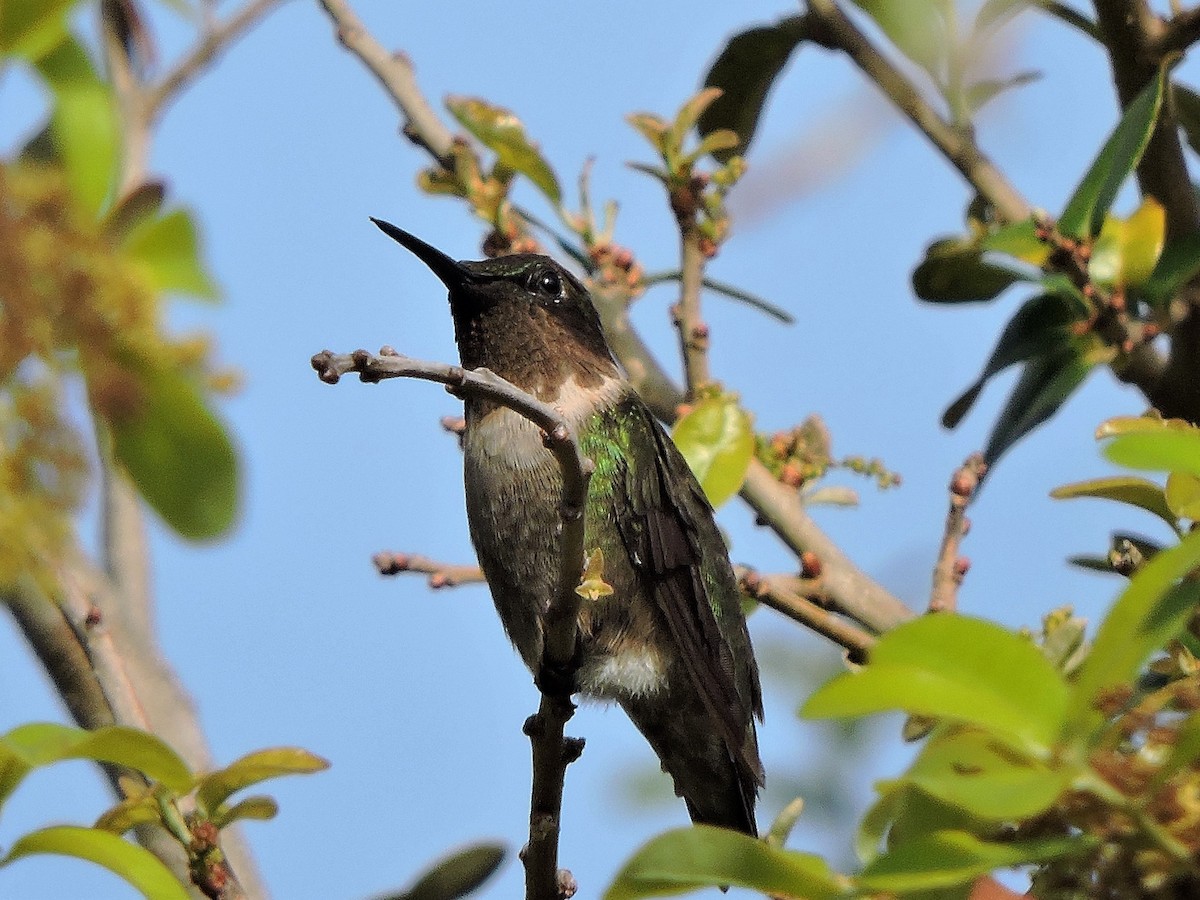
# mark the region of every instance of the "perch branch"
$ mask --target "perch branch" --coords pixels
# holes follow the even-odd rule
[[[457,396],[474,396],[505,406],[528,419],[545,433],[546,444],[558,463],[563,481],[559,591],[546,613],[542,661],[536,681],[541,692],[539,711],[525,722],[524,731],[530,738],[533,758],[529,841],[522,854],[526,871],[526,900],[561,900],[565,884],[574,883],[569,874],[559,871],[557,858],[566,767],[581,754],[583,741],[564,737],[564,727],[575,711],[570,696],[574,679],[578,617],[582,599],[577,592],[584,560],[584,511],[592,468],[567,421],[555,408],[540,401],[486,369],[467,370],[462,367],[411,359],[385,347],[377,357],[362,350],[339,355],[324,351],[314,356],[311,363],[323,381],[335,384],[344,373],[357,372],[361,380],[373,383],[389,377],[415,378],[442,383]]]
[[[703,322],[701,312],[701,290],[704,276],[705,258],[701,248],[701,236],[694,221],[680,221],[681,255],[680,298],[673,312],[679,332],[680,345],[688,396],[693,399],[699,390],[711,380],[708,356],[709,337],[707,325]]]
[[[478,583],[485,581],[482,571],[477,565],[443,563],[421,555],[386,551],[375,554],[372,561],[381,575],[389,576],[407,572],[427,574],[429,586],[434,589],[454,587],[465,584]]]
[[[988,467],[980,453],[972,453],[952,476],[949,487],[950,500],[943,536],[934,570],[931,596],[928,608],[930,612],[955,611],[957,602],[957,592],[969,565],[966,558],[959,555],[959,547],[970,526],[965,511]]]
[[[845,619],[826,609],[809,597],[822,597],[821,578],[809,579],[783,575],[762,575],[752,570],[744,569],[739,572],[739,585],[747,595],[847,649],[850,661],[859,664],[865,663],[871,649],[876,641],[875,637]]]

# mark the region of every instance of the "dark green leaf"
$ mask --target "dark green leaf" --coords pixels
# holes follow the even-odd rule
[[[55,854],[84,859],[105,867],[125,880],[150,900],[189,900],[188,892],[163,863],[147,850],[107,831],[73,826],[57,826],[43,829],[24,836],[15,842],[7,855],[0,862],[1,867],[28,856],[39,854]]]
[[[224,768],[206,775],[199,780],[196,796],[198,805],[210,812],[215,810],[233,794],[245,788],[273,778],[294,774],[309,774],[329,768],[329,762],[303,749],[290,747],[279,747],[250,753]]]
[[[124,255],[139,265],[146,273],[151,284],[156,290],[178,292],[205,299],[217,299],[219,291],[203,266],[196,229],[191,217],[185,210],[176,209],[161,217],[143,218],[129,230],[123,242]]]
[[[120,199],[106,215],[104,225],[105,232],[110,238],[119,242],[124,242],[133,228],[147,219],[157,215],[165,198],[165,184],[160,181],[149,181],[143,183]]]
[[[1069,237],[1088,240],[1098,234],[1122,184],[1138,164],[1153,131],[1163,97],[1167,69],[1163,65],[1152,82],[1129,104],[1117,126],[1068,202],[1058,222],[1058,231]]]
[[[732,394],[702,398],[675,423],[672,432],[673,439],[699,481],[713,507],[718,507],[739,492],[754,453],[755,441],[751,420]]]
[[[52,50],[37,61],[37,69],[53,91],[54,97],[49,134],[57,158],[63,167],[74,197],[81,207],[96,216],[111,192],[116,181],[120,144],[120,130],[115,99],[109,86],[99,78],[84,48],[69,34]]]
[[[985,820],[1002,821],[1026,819],[1049,808],[1066,787],[1070,774],[1054,769],[1028,756],[1017,754],[979,729],[941,729],[926,745],[904,778],[937,799]]]
[[[533,142],[529,140],[519,119],[510,111],[478,98],[451,97],[446,100],[446,106],[459,122],[483,144],[495,153],[500,163],[513,171],[524,175],[556,206],[561,205],[562,193],[556,176]]]
[[[1170,87],[1172,110],[1175,119],[1184,131],[1188,143],[1194,152],[1200,153],[1200,95],[1191,88],[1172,80]]]
[[[1200,597],[1200,582],[1182,579],[1200,564],[1200,531],[1193,531],[1179,545],[1157,553],[1139,569],[1100,625],[1093,647],[1082,667],[1072,690],[1072,718],[1075,734],[1083,736],[1100,720],[1094,706],[1096,698],[1106,689],[1130,682],[1151,653],[1163,646],[1186,626]]]
[[[839,879],[820,857],[777,848],[743,834],[706,825],[666,832],[653,839],[636,852],[619,873],[604,895],[605,900],[635,900],[639,898],[674,895],[707,886],[741,886],[767,893],[810,900],[824,900],[847,896]]]
[[[942,426],[952,429],[958,425],[980,395],[988,380],[1011,365],[1039,356],[1052,353],[1066,342],[1070,323],[1075,320],[1074,310],[1062,297],[1052,294],[1043,294],[1026,301],[1008,322],[978,379],[947,408],[942,418]]]
[[[925,257],[913,272],[912,279],[913,291],[919,299],[935,302],[979,302],[991,300],[1013,283],[1032,280],[1032,276],[1018,271],[1010,266],[987,260],[978,245],[956,239],[945,239],[934,242],[927,250]]]
[[[1069,345],[1056,351],[1029,359],[994,427],[985,452],[985,459],[992,467],[999,457],[1024,436],[1049,419],[1065,401],[1082,383],[1096,363],[1077,347]]]
[[[794,50],[809,34],[807,18],[800,16],[789,16],[772,25],[753,28],[734,36],[725,46],[705,77],[704,85],[719,88],[724,92],[698,118],[698,129],[702,136],[723,129],[730,129],[738,135],[740,142],[735,148],[714,152],[713,156],[723,163],[735,155],[744,154],[752,140],[769,92]]]
[[[1096,41],[1101,41],[1101,37],[1098,27],[1094,22],[1059,0],[1030,0],[1030,6],[1040,9]]]
[[[0,54],[20,56],[29,60],[35,60],[59,44],[67,35],[67,14],[80,0],[7,0],[0,4]]]
[[[1167,502],[1162,486],[1149,480],[1132,476],[1114,476],[1092,479],[1061,486],[1051,491],[1050,496],[1056,499],[1068,499],[1082,497],[1089,497],[1112,500],[1141,508],[1161,518],[1173,529],[1177,528],[1176,516]]]
[[[933,615],[906,622],[884,635],[872,650],[870,663],[861,669],[838,676],[814,693],[801,709],[804,716],[815,718],[841,718],[891,710],[898,710],[975,724],[1020,750],[1047,751],[1058,736],[1067,702],[1067,685],[1034,644],[994,624],[964,616]]]
[[[491,877],[503,862],[506,850],[501,844],[479,843],[465,848],[442,859],[425,872],[411,889],[386,900],[456,900],[472,893]]]
[[[1155,267],[1141,290],[1151,305],[1161,309],[1186,285],[1200,273],[1200,232],[1191,232],[1170,240],[1166,243]]]
[[[116,459],[125,467],[141,494],[171,528],[185,538],[200,539],[216,537],[228,530],[236,517],[239,491],[236,455],[228,433],[207,405],[199,389],[180,372],[144,366],[140,386],[144,392],[140,408],[126,418],[110,422]]]
[[[988,842],[966,832],[946,830],[934,833],[925,838],[903,843],[869,863],[857,880],[859,886],[869,891],[908,892],[946,887],[964,883],[997,869],[1046,861],[1086,849],[1091,845],[1086,838],[1053,838],[1005,843]]]

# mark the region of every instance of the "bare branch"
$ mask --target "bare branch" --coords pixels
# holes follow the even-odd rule
[[[876,642],[875,637],[813,601],[810,597],[824,597],[820,579],[806,579],[783,575],[761,575],[753,570],[744,569],[739,572],[739,584],[747,595],[845,648],[852,663],[861,664],[866,663],[870,650]]]
[[[470,565],[443,563],[424,556],[400,552],[383,551],[374,555],[372,561],[381,575],[389,576],[407,572],[427,574],[429,587],[435,589],[454,587],[466,584],[479,583],[485,580],[481,569],[476,565]]]
[[[933,584],[928,610],[932,612],[955,611],[957,602],[957,591],[968,568],[968,561],[959,555],[959,545],[970,527],[965,512],[987,468],[982,455],[973,452],[954,473],[949,486],[950,502],[941,545],[933,573]]]
[[[1033,210],[1025,199],[979,148],[968,133],[946,121],[925,99],[910,80],[884,56],[843,12],[834,0],[807,0],[814,41],[830,49],[845,52],[853,61],[925,135],[976,191],[987,200],[1005,221],[1018,221],[1029,217]]]
[[[345,0],[320,0],[321,5],[334,22],[339,40],[345,48],[359,58],[380,83],[399,108],[405,120],[403,130],[405,134],[425,149],[440,162],[449,157],[453,136],[434,112],[417,86],[411,61],[404,54],[390,52],[375,39]]]
[[[344,373],[357,372],[362,381],[374,383],[386,378],[403,377],[440,382],[458,396],[474,396],[505,406],[530,420],[545,432],[546,445],[554,455],[562,473],[563,493],[560,514],[562,527],[558,594],[548,608],[544,624],[543,657],[535,680],[541,692],[540,710],[525,723],[524,732],[530,737],[533,760],[529,842],[523,852],[527,900],[563,900],[563,885],[574,881],[558,869],[558,842],[566,767],[579,756],[584,742],[564,737],[564,729],[575,709],[571,699],[576,663],[577,624],[582,597],[577,593],[584,555],[584,509],[593,465],[583,454],[575,434],[561,413],[486,369],[467,370],[462,367],[410,359],[385,346],[377,357],[363,350],[338,355],[325,350],[311,358],[321,380],[335,384]]]
[[[680,300],[673,310],[678,330],[688,396],[695,397],[699,389],[711,381],[708,357],[709,338],[707,325],[703,322],[701,314],[701,293],[704,277],[705,257],[701,249],[701,236],[694,222],[680,222],[681,242]]]

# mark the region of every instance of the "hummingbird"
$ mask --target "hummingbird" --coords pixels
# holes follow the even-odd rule
[[[727,548],[702,489],[680,452],[615,362],[589,293],[577,278],[548,256],[525,253],[477,261],[456,261],[403,229],[374,218],[375,225],[425,263],[448,289],[457,346],[464,369],[486,368],[558,410],[577,434],[583,453],[594,462],[584,514],[585,549],[603,551],[603,577],[613,593],[584,602],[579,615],[574,694],[620,705],[653,749],[694,821],[758,836],[754,813],[758,789],[764,782],[754,720],[762,718],[761,686]],[[537,426],[518,413],[479,398],[465,399],[464,482],[470,536],[505,631],[528,668],[536,674],[541,664],[545,612],[559,588],[561,473]]]

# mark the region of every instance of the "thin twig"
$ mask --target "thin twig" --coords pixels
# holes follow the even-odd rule
[[[481,569],[476,565],[471,565],[444,563],[421,555],[398,552],[383,551],[374,555],[372,561],[381,575],[389,576],[407,572],[427,574],[429,587],[436,589],[454,587],[466,584],[479,583],[485,580]]]
[[[688,396],[695,397],[698,391],[711,380],[708,357],[709,338],[707,325],[703,321],[701,313],[701,293],[704,277],[705,258],[701,248],[701,236],[693,221],[680,222],[681,252],[680,298],[674,311],[680,338],[680,345]]]
[[[864,630],[825,608],[809,597],[824,597],[820,578],[807,579],[784,575],[762,575],[748,568],[738,571],[740,587],[748,596],[779,612],[845,648],[851,661],[857,664],[865,663],[876,639]]]
[[[1161,57],[1173,52],[1184,52],[1200,39],[1200,7],[1194,7],[1179,13],[1166,21],[1156,30],[1157,34],[1150,37],[1146,49],[1154,55]]]
[[[584,510],[592,468],[567,420],[552,406],[542,402],[486,369],[467,370],[459,366],[410,359],[386,347],[376,356],[362,350],[340,355],[325,350],[311,358],[321,380],[335,384],[342,375],[355,371],[365,383],[398,376],[444,383],[455,395],[478,397],[514,410],[543,430],[547,447],[554,455],[562,473],[561,534],[559,589],[545,616],[542,663],[535,679],[541,692],[540,710],[525,723],[524,732],[530,737],[533,760],[529,841],[522,854],[526,871],[526,900],[563,900],[564,886],[574,880],[558,869],[558,844],[566,767],[579,756],[584,742],[564,737],[564,727],[576,708],[570,698],[576,662],[577,623],[582,599],[578,592],[584,554]]]
[[[1020,193],[990,161],[964,129],[957,128],[940,116],[905,75],[884,56],[843,12],[834,0],[808,0],[810,19],[813,23],[813,39],[827,48],[844,52],[927,137],[978,193],[988,201],[1005,221],[1019,221],[1031,216],[1032,208]]]
[[[442,123],[417,86],[411,61],[402,53],[389,51],[375,39],[345,0],[320,0],[321,5],[334,22],[339,40],[345,48],[359,58],[380,83],[399,108],[405,120],[403,130],[406,135],[423,147],[438,161],[448,160],[454,136]]]
[[[932,591],[928,608],[930,612],[955,611],[957,602],[957,592],[969,565],[967,560],[959,555],[959,547],[970,526],[965,512],[987,468],[982,454],[972,453],[952,476],[949,486],[949,506],[941,544],[933,573]]]
[[[148,125],[156,121],[168,105],[222,52],[269,14],[283,0],[252,0],[224,21],[206,21],[200,40],[192,50],[186,55],[155,85],[147,87],[142,109],[143,116]]]

